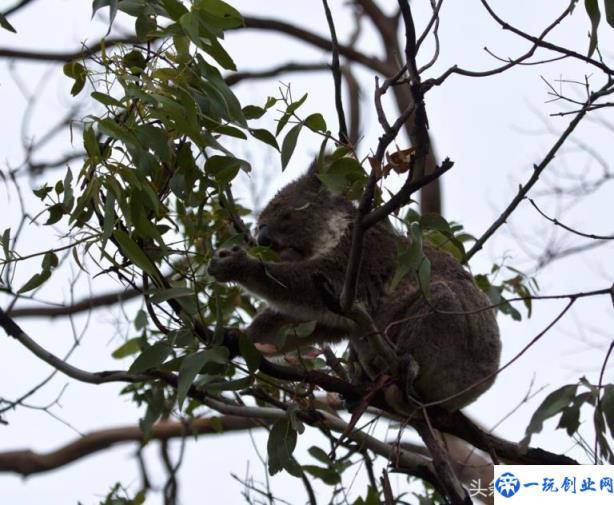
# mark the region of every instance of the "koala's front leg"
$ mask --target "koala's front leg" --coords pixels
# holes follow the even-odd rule
[[[228,282],[235,281],[239,282],[244,276],[249,275],[248,270],[255,268],[254,260],[248,257],[244,250],[240,246],[236,245],[231,248],[223,248],[216,251],[211,259],[206,271],[219,282]]]
[[[230,249],[223,249],[216,252],[208,267],[208,273],[220,282],[237,282],[249,291],[265,300],[278,311],[299,321],[317,320],[329,327],[346,329],[352,325],[351,321],[330,310],[330,290],[323,288],[322,276],[326,278],[329,284],[336,284],[329,277],[334,274],[327,274],[326,269],[316,262],[311,260],[292,262],[265,262],[249,257],[240,247],[236,246]],[[337,279],[338,284],[343,279]]]
[[[270,308],[268,308],[256,315],[246,330],[247,334],[254,343],[270,345],[275,345],[276,341],[276,337],[282,328],[287,325],[298,322],[292,318],[284,314],[282,314]]]

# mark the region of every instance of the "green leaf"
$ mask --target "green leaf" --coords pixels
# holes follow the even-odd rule
[[[308,451],[310,455],[319,461],[327,465],[331,465],[332,461],[328,455],[324,450],[317,446],[311,446]]]
[[[225,391],[239,391],[244,390],[252,385],[255,378],[252,374],[238,379],[226,381],[212,382],[206,384],[202,386],[206,390],[211,393],[217,393]]]
[[[57,255],[53,251],[49,251],[43,256],[42,265],[42,269],[45,270],[51,271],[57,267],[59,263]]]
[[[132,71],[135,75],[139,75],[145,68],[147,64],[146,60],[142,53],[138,50],[132,50],[123,56],[122,60],[124,65]]]
[[[92,19],[96,12],[96,11],[105,6],[109,6],[109,25],[107,35],[110,33],[113,23],[117,13],[118,7],[118,0],[93,0],[93,6]]]
[[[1,237],[0,236],[0,241],[4,254],[5,259],[8,260],[10,256],[10,236],[11,228],[6,228],[8,229],[5,229]]]
[[[221,126],[217,126],[214,131],[217,133],[223,134],[229,136],[243,140],[247,140],[247,136],[239,129],[229,125],[223,125]]]
[[[423,229],[432,229],[436,230],[450,232],[450,225],[440,214],[436,213],[428,213],[420,216],[420,224]]]
[[[122,230],[115,230],[113,233],[114,238],[116,239],[122,252],[129,260],[148,274],[155,280],[160,281],[157,269],[152,262],[138,245]]]
[[[267,443],[269,474],[274,475],[284,469],[295,476],[295,462],[293,465],[292,455],[297,443],[297,433],[292,427],[289,419],[285,418],[275,422],[271,429]]]
[[[302,465],[302,469],[311,475],[321,480],[328,485],[333,486],[339,484],[341,481],[341,477],[334,469],[330,468],[325,468],[313,465]]]
[[[51,274],[51,270],[44,270],[40,273],[34,274],[16,293],[21,294],[32,290],[38,287],[43,284],[47,280],[48,280]]]
[[[142,309],[138,311],[134,321],[134,325],[136,330],[140,331],[144,329],[147,325],[147,321],[148,317],[146,312]]]
[[[46,209],[49,213],[49,217],[45,224],[46,225],[51,225],[56,223],[63,217],[65,213],[63,205],[60,203],[51,206]]]
[[[609,384],[604,387],[603,392],[604,390],[601,400],[601,410],[602,410],[612,437],[614,437],[614,384]]]
[[[138,373],[155,368],[162,364],[170,354],[171,350],[170,346],[167,344],[162,342],[158,342],[144,350],[131,365],[128,372],[134,373]]]
[[[4,28],[5,29],[14,33],[16,33],[16,29],[13,27],[2,13],[0,13],[0,27]]]
[[[102,237],[101,248],[103,250],[106,244],[107,240],[111,237],[113,230],[115,226],[116,216],[114,208],[115,202],[115,196],[111,191],[107,192],[104,208],[103,231]]]
[[[77,62],[71,62],[64,65],[63,70],[64,74],[71,78],[75,81],[71,90],[71,95],[75,96],[82,90],[86,83],[87,71],[85,67],[81,64]]]
[[[177,401],[180,409],[181,408],[191,385],[198,374],[207,361],[206,351],[202,351],[186,356],[182,361],[181,366],[179,371],[177,391]]]
[[[570,437],[576,433],[580,425],[580,410],[584,403],[593,403],[594,397],[591,392],[585,392],[575,397],[571,405],[564,408],[563,407],[562,414],[556,429],[564,428]]]
[[[279,146],[275,137],[272,133],[265,129],[250,129],[249,131],[253,137],[271,146],[279,152]]]
[[[246,119],[250,120],[254,119],[258,119],[265,114],[266,110],[261,107],[253,105],[246,105],[242,110],[244,115]]]
[[[138,40],[142,42],[155,38],[155,32],[157,28],[156,18],[148,15],[141,15],[136,18],[135,24],[135,32]]]
[[[424,256],[420,264],[418,271],[418,278],[421,290],[425,297],[428,299],[430,298],[431,267],[431,263],[429,259]]]
[[[139,125],[136,130],[136,136],[141,144],[148,149],[150,149],[165,163],[170,165],[172,161],[172,154],[169,145],[169,134],[162,129],[152,125],[147,124],[145,125]]]
[[[421,264],[424,257],[423,250],[421,229],[419,223],[411,222],[409,229],[409,238],[410,242],[408,247],[402,247],[403,244],[400,245],[397,254],[397,264],[395,273],[391,282],[391,289],[394,290],[400,282],[408,273],[417,271]]]
[[[209,19],[212,18],[217,21],[223,20],[225,22],[220,25],[224,28],[237,28],[243,26],[244,22],[240,12],[222,0],[198,0],[195,4],[195,8],[201,10],[205,11]]]
[[[314,333],[317,323],[317,321],[309,321],[304,323],[300,323],[292,326],[290,331],[298,338],[303,339],[308,337]]]
[[[140,345],[141,338],[137,337],[128,340],[119,347],[114,351],[112,353],[112,357],[116,359],[121,359],[128,356],[139,352],[141,348]]]
[[[98,122],[98,126],[101,132],[110,137],[121,141],[130,146],[137,146],[138,144],[136,137],[132,132],[112,119],[107,118]]]
[[[241,332],[239,339],[239,354],[243,357],[250,372],[255,372],[259,368],[262,356],[260,352],[256,348],[254,344],[247,334]]]
[[[544,421],[560,413],[574,400],[578,385],[573,385],[566,385],[554,391],[547,396],[542,403],[534,413],[525,431],[525,437],[521,443],[527,446],[533,434],[538,433],[542,430]]]
[[[111,96],[101,92],[95,91],[91,93],[91,97],[103,104],[103,105],[119,107],[123,107],[123,104],[119,101]]]
[[[345,193],[355,185],[361,186],[366,180],[366,175],[362,167],[358,161],[349,157],[341,157],[333,161],[326,170],[320,171],[317,175],[330,192],[337,193]]]
[[[209,158],[205,163],[205,169],[206,173],[214,178],[218,183],[223,185],[227,184],[235,178],[241,166],[247,163],[243,160],[227,156],[215,155]]]
[[[287,107],[286,111],[280,119],[277,126],[276,131],[276,136],[278,136],[281,131],[285,126],[296,110],[304,103],[307,98],[307,93],[297,101],[292,103]]]
[[[72,187],[73,176],[70,167],[66,172],[65,177],[63,182],[64,194],[62,202],[62,206],[65,212],[68,213],[70,212],[74,204],[74,195]]]
[[[281,151],[281,155],[282,171],[286,168],[295,149],[298,137],[302,127],[302,124],[297,124],[290,130],[284,139],[282,145]]]
[[[92,158],[99,158],[101,155],[100,151],[100,147],[96,138],[96,135],[91,125],[87,125],[84,130],[83,134],[83,138],[84,146],[88,155]]]
[[[591,27],[589,47],[587,55],[589,57],[591,57],[597,47],[598,37],[597,29],[600,22],[601,15],[598,3],[598,0],[585,0],[585,8],[588,15],[591,23]]]
[[[45,183],[43,186],[38,189],[34,190],[33,191],[33,192],[39,199],[44,200],[47,195],[52,191],[52,188],[50,187]]]
[[[327,128],[326,123],[323,117],[320,113],[314,113],[307,117],[304,121],[305,126],[314,131],[326,132]]]
[[[228,70],[236,70],[236,67],[230,55],[226,52],[217,39],[217,37],[207,29],[206,22],[206,13],[199,13],[195,11],[189,12],[181,16],[179,23],[191,41],[212,57],[224,68]]]
[[[604,4],[606,17],[606,20],[611,27],[614,27],[614,0],[604,0]]]
[[[183,297],[190,296],[194,296],[194,293],[192,289],[183,287],[176,287],[174,288],[164,289],[158,290],[154,290],[150,298],[150,302],[156,304],[161,303],[170,299]]]
[[[178,21],[181,17],[188,12],[187,8],[178,0],[161,0],[162,4],[169,15],[174,21]]]

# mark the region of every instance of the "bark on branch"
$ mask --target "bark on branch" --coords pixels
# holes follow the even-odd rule
[[[117,444],[128,442],[142,443],[146,441],[141,429],[137,426],[125,426],[91,432],[57,449],[44,453],[39,453],[28,449],[0,452],[0,472],[12,472],[25,476],[57,469],[82,458],[107,449]],[[157,423],[153,425],[149,439],[158,440],[166,440],[201,434],[218,434],[261,427],[271,423],[257,419],[233,416],[220,416],[222,417],[196,419],[188,423],[166,421]]]

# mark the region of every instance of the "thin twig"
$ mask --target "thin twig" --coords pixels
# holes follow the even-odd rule
[[[538,181],[542,173],[554,158],[558,151],[578,125],[586,114],[590,105],[600,98],[612,92],[612,83],[608,82],[598,91],[591,94],[585,103],[584,108],[579,111],[539,164],[534,166],[534,170],[529,179],[525,184],[520,186],[516,195],[510,203],[492,225],[478,239],[466,254],[463,260],[466,264],[477,252],[481,250],[487,240],[502,226],[531,189]]]
[[[581,232],[570,227],[559,221],[558,219],[550,217],[543,212],[531,198],[527,198],[532,205],[537,211],[540,215],[555,225],[560,227],[576,235],[581,236],[587,238],[599,240],[614,240],[614,235],[598,235]]]
[[[328,25],[330,30],[332,49],[332,62],[331,67],[334,81],[335,99],[335,105],[337,113],[339,125],[339,138],[342,144],[348,144],[349,140],[344,110],[343,106],[341,80],[342,76],[340,67],[339,56],[339,47],[333,18],[327,0],[322,0]]]

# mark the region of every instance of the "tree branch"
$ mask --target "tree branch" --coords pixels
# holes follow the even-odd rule
[[[599,91],[590,94],[582,109],[576,115],[561,135],[548,152],[539,165],[534,165],[534,169],[532,175],[525,184],[520,186],[516,195],[510,203],[496,220],[474,244],[465,256],[463,261],[466,263],[479,251],[480,251],[485,243],[505,222],[539,179],[541,174],[554,158],[560,148],[575,129],[587,113],[591,105],[601,97],[606,95],[612,92],[612,83],[608,81]]]
[[[327,0],[322,0],[328,25],[330,30],[332,49],[332,62],[331,67],[334,81],[335,101],[335,106],[338,118],[339,126],[339,139],[342,144],[349,144],[348,132],[343,105],[342,95],[341,78],[342,77],[339,60],[339,46],[333,19]]]
[[[32,307],[16,308],[9,311],[8,315],[14,318],[35,317],[48,317],[52,318],[56,317],[73,315],[80,312],[107,306],[126,301],[136,298],[142,294],[142,289],[123,289],[116,292],[108,293],[83,299],[76,302],[71,305],[56,307],[36,306]]]
[[[38,453],[28,449],[0,452],[0,472],[12,472],[25,476],[49,471],[65,466],[82,458],[104,450],[117,444],[128,442],[144,443],[150,439],[159,440],[166,440],[199,434],[217,434],[235,431],[239,431],[266,426],[270,421],[233,416],[223,416],[218,417],[195,419],[188,423],[165,421],[154,424],[148,437],[145,437],[139,426],[126,426],[95,431],[87,434],[55,450],[45,453]]]
[[[5,17],[7,17],[21,9],[34,1],[35,0],[22,0],[18,2],[13,6],[9,8],[2,13]]]
[[[138,42],[136,37],[124,37],[122,38],[116,38],[104,39],[96,43],[89,46],[84,46],[79,50],[64,52],[56,52],[40,51],[24,50],[8,48],[0,48],[0,58],[9,58],[40,62],[54,62],[65,63],[80,59],[85,59],[99,52],[103,41],[106,49],[122,44],[133,44]]]
[[[553,51],[573,57],[590,64],[598,68],[610,76],[614,74],[614,70],[603,63],[571,50],[545,41],[538,37],[535,37],[528,34],[504,21],[495,13],[486,0],[480,0],[482,4],[489,14],[504,30],[508,30],[515,34],[540,46]],[[566,10],[570,13],[574,6],[575,2],[572,2]]]
[[[422,86],[425,93],[434,86],[440,86],[451,74],[457,74],[469,77],[486,77],[499,74],[504,72],[515,66],[522,64],[526,60],[533,56],[539,46],[540,47],[543,40],[554,28],[560,24],[563,19],[569,15],[573,7],[571,3],[551,24],[546,27],[538,37],[534,38],[533,44],[527,52],[514,59],[510,59],[506,64],[490,70],[482,71],[474,71],[461,68],[455,65],[446,70],[441,76],[424,81]]]
[[[273,19],[248,16],[244,16],[245,28],[250,29],[257,29],[277,32],[289,35],[311,45],[327,51],[332,51],[332,45],[331,41],[323,37],[283,21]],[[389,71],[388,65],[373,56],[368,56],[350,47],[341,44],[338,46],[340,55],[344,56],[350,60],[364,65],[374,70],[386,75]]]
[[[231,86],[236,84],[244,80],[263,79],[274,77],[285,73],[311,71],[321,71],[330,70],[330,65],[325,63],[296,63],[290,62],[268,69],[254,71],[236,72],[225,77],[225,82]]]
[[[495,450],[503,460],[527,464],[578,464],[573,459],[536,448],[523,449],[515,443],[504,440],[484,432],[460,412],[451,413],[434,406],[427,410],[434,428],[456,436],[487,452]],[[113,382],[141,382],[153,379],[160,379],[173,388],[177,388],[179,377],[169,372],[153,371],[148,374],[133,374],[123,371],[89,372],[70,365],[44,349],[31,338],[9,317],[0,308],[0,325],[8,335],[16,339],[40,359],[65,375],[85,383],[98,384]],[[317,386],[326,391],[340,394],[345,398],[363,398],[369,392],[363,387],[357,386],[317,370],[306,370],[274,364],[262,358],[260,368],[261,372],[276,378],[288,381],[294,381]],[[188,391],[188,396],[225,414],[232,415],[243,415],[246,411],[241,409],[240,414],[227,408],[220,409],[220,402],[213,400],[203,391],[192,385]],[[390,409],[384,394],[381,390],[372,396],[372,405],[385,411]],[[269,419],[259,411],[255,410],[252,417]],[[348,427],[343,423],[342,433]],[[360,433],[357,437],[368,436]],[[378,446],[382,451],[384,446]],[[379,445],[384,442],[376,441]]]
[[[373,0],[356,0],[356,4],[360,5],[364,12],[369,18],[377,29],[385,43],[389,42],[392,39],[396,38],[396,21],[392,18],[387,17],[379,7]]]
[[[560,222],[558,219],[550,217],[541,210],[537,205],[533,199],[527,198],[528,200],[541,216],[555,225],[560,227],[564,229],[569,232],[579,236],[596,240],[614,240],[614,235],[600,235],[585,233],[574,229]]]

